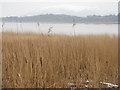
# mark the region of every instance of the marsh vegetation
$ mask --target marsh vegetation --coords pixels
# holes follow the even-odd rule
[[[27,33],[21,34],[11,33],[5,32],[7,33],[3,33],[2,42],[2,57],[3,63],[2,61],[3,67],[3,87],[6,88],[61,88],[65,88],[69,87],[68,83],[75,83],[77,87],[81,88],[86,87],[87,84],[88,86],[89,87],[95,88],[102,87],[107,87],[105,86],[100,84],[100,82],[110,82],[114,84],[118,84],[118,37],[115,35],[78,35],[74,36],[66,35],[55,35],[39,34]],[[89,83],[85,81],[89,80]]]

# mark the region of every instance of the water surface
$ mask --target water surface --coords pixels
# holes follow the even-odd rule
[[[10,23],[5,23],[3,30],[4,31],[20,32],[27,32],[42,33],[48,33],[49,28],[52,27],[53,27],[51,33],[54,34],[65,34],[72,35],[74,34],[74,30],[75,28],[75,33],[76,35],[81,34],[118,34],[118,24],[77,24],[73,27],[72,28],[72,24],[68,23],[55,23],[57,24],[53,23],[41,23],[40,22],[39,27],[37,23],[12,23],[8,22]]]

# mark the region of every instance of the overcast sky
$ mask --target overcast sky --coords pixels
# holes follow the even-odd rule
[[[0,3],[1,8],[2,16],[23,16],[43,14],[65,14],[70,15],[81,16],[85,17],[84,16],[92,15],[96,14],[94,15],[102,15],[117,14],[118,12],[118,1],[120,0],[84,0],[84,2],[82,2],[83,0],[54,0],[55,1],[49,0],[29,0],[29,3],[28,0],[21,0],[21,2],[18,0],[9,0],[9,3],[8,0],[1,0],[1,5]]]

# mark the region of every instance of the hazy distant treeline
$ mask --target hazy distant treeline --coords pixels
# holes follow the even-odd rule
[[[8,22],[47,22],[62,23],[73,23],[73,21],[77,23],[117,23],[118,21],[118,16],[116,15],[112,15],[102,16],[94,15],[85,17],[81,17],[66,15],[64,15],[60,14],[62,15],[49,14],[45,14],[43,15],[29,16],[19,17],[15,16],[17,17],[7,17],[1,18],[3,21]]]

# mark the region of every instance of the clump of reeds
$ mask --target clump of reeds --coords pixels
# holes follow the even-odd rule
[[[80,35],[73,37],[75,36],[59,35],[51,35],[51,38],[46,35],[32,34],[33,33],[25,34],[3,33],[2,46],[2,57],[3,63],[2,61],[3,67],[3,87],[6,88],[64,88],[71,87],[67,84],[75,81],[75,86],[78,88],[82,88],[86,87],[97,88],[102,87],[99,82],[110,82],[114,84],[118,83],[118,52],[118,37],[114,35],[112,37],[108,35]],[[88,84],[87,80],[91,81]]]

